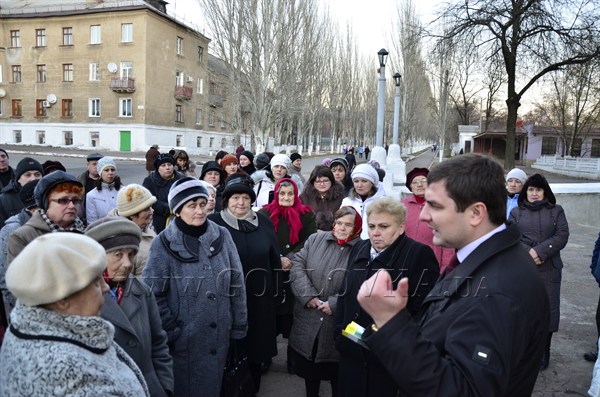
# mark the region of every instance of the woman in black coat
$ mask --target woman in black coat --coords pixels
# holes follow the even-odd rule
[[[246,338],[241,341],[242,348],[247,354],[256,392],[260,389],[261,367],[267,365],[277,353],[276,334],[276,304],[284,300],[283,283],[278,280],[281,270],[281,263],[274,226],[270,219],[264,215],[255,213],[251,208],[251,204],[256,198],[253,188],[253,180],[249,175],[242,173],[234,173],[226,180],[223,196],[222,209],[219,213],[211,214],[209,219],[224,227],[230,232],[241,261],[246,285],[246,297],[248,313],[248,329]]]
[[[167,222],[171,214],[168,203],[168,197],[169,191],[174,182],[184,176],[175,170],[175,162],[174,158],[167,154],[160,154],[154,162],[155,171],[151,172],[149,176],[144,179],[143,186],[148,189],[157,200],[152,206],[154,211],[153,218],[153,226],[156,233],[158,234],[166,228]]]
[[[350,254],[345,282],[338,298],[334,330],[337,348],[340,353],[339,396],[374,397],[395,397],[399,391],[395,382],[376,357],[359,345],[341,335],[342,330],[353,321],[366,328],[372,324],[373,320],[360,306],[357,300],[357,295],[361,285],[381,268],[387,270],[394,281],[394,290],[402,277],[409,277],[409,298],[407,308],[414,319],[418,317],[422,301],[433,287],[439,275],[437,259],[430,247],[415,241],[405,235],[404,229],[406,210],[403,204],[391,197],[383,197],[372,202],[367,209],[367,218],[369,226],[369,240],[363,240],[356,244]]]
[[[313,170],[310,176],[309,180],[300,196],[303,204],[310,206],[316,215],[317,230],[330,231],[333,229],[334,213],[339,209],[344,198],[344,187],[340,183],[336,181],[332,172],[329,167],[318,165]]]

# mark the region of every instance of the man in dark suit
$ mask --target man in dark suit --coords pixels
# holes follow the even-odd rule
[[[445,271],[422,304],[423,315],[417,323],[405,309],[408,299],[408,279],[402,279],[395,291],[388,273],[384,271],[374,275],[363,284],[358,298],[361,305],[373,317],[374,323],[364,337],[366,343],[397,382],[401,395],[445,396],[453,395],[510,396],[531,395],[541,363],[549,321],[549,305],[547,295],[532,259],[519,242],[520,233],[516,225],[505,223],[506,194],[502,167],[491,157],[468,154],[442,162],[430,171],[425,197],[426,203],[419,217],[433,229],[435,244],[457,249],[457,260],[451,269]]]

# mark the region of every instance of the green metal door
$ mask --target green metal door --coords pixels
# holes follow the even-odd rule
[[[127,152],[131,151],[131,131],[120,131],[120,151]]]

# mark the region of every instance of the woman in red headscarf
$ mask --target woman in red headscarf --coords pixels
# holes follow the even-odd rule
[[[284,338],[288,338],[292,327],[294,301],[289,282],[289,273],[294,257],[303,247],[309,236],[317,231],[316,216],[309,206],[304,205],[299,198],[299,193],[297,185],[291,178],[281,178],[274,187],[275,196],[273,201],[258,211],[268,216],[273,223],[277,235],[281,260],[281,266],[284,273],[282,278],[284,283],[286,298],[284,303],[277,308],[277,334],[282,334]],[[292,371],[288,361],[288,371]]]
[[[311,235],[293,260],[291,272],[291,286],[295,297],[294,320],[289,340],[291,363],[296,374],[305,379],[306,393],[307,397],[319,396],[320,380],[331,381],[333,397],[337,395],[337,381],[339,357],[333,338],[334,315],[337,305],[337,295],[342,285],[351,249],[360,239],[362,219],[352,206],[344,206],[335,212],[331,232],[324,232]]]
[[[427,168],[415,168],[407,174],[406,183],[407,187],[413,194],[402,199],[401,202],[405,205],[406,209],[405,234],[416,241],[429,246],[434,252],[440,268],[440,274],[447,267],[455,253],[455,249],[438,246],[433,243],[433,230],[429,227],[427,223],[419,220],[419,215],[425,204],[425,192],[428,185],[427,178],[429,171]]]

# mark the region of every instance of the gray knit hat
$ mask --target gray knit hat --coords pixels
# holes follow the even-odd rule
[[[168,199],[169,206],[173,214],[177,214],[182,206],[187,202],[193,199],[203,198],[208,202],[208,191],[200,181],[200,180],[190,177],[185,177],[176,181],[169,190]]]
[[[88,225],[85,231],[85,235],[90,237],[102,245],[107,253],[113,251],[120,249],[131,248],[137,251],[141,240],[141,231],[140,227],[130,220],[122,217],[104,217]]]

